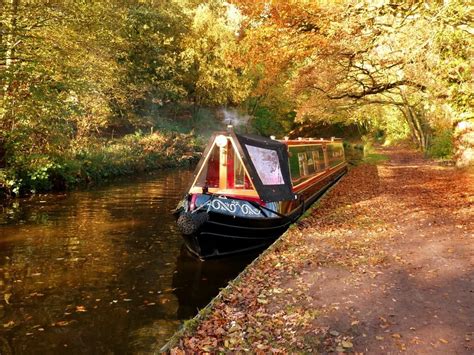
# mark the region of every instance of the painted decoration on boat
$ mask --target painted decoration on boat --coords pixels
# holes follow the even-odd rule
[[[208,212],[212,211],[234,216],[259,218],[272,217],[277,216],[271,211],[275,208],[277,208],[276,204],[272,204],[264,209],[265,208],[259,208],[258,205],[254,205],[248,201],[231,199],[231,198],[211,196],[209,195],[199,195],[194,202],[196,210],[202,210]]]
[[[246,148],[255,167],[258,175],[260,179],[264,185],[280,185],[285,183],[281,171],[278,156],[276,151],[268,149],[253,146],[245,144]]]

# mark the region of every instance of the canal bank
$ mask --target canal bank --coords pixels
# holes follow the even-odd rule
[[[326,195],[305,219],[301,220],[253,263],[235,280],[199,315],[171,340],[166,349],[176,354],[182,351],[197,352],[241,351],[364,352],[430,351],[468,353],[472,351],[472,330],[474,315],[472,293],[474,282],[472,278],[474,253],[472,240],[473,222],[473,182],[472,173],[439,166],[410,151],[395,149],[382,152],[391,160],[386,161],[382,155],[373,155],[367,163],[354,167],[344,179]]]
[[[25,157],[17,157],[13,154],[0,156],[0,202],[5,201],[11,198],[53,191],[65,191],[80,186],[91,186],[117,177],[138,175],[153,171],[167,169],[193,166],[200,159],[203,142],[203,138],[192,134],[185,134],[174,132],[155,132],[144,135],[141,131],[118,138],[90,138],[73,144],[67,149],[51,154],[29,154]]]

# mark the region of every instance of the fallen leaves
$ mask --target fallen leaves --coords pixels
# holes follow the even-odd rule
[[[357,352],[358,341],[374,346],[373,351],[410,351],[410,347],[430,344],[418,336],[422,326],[418,326],[415,319],[399,317],[397,312],[411,302],[388,281],[397,277],[411,286],[428,279],[427,274],[437,278],[446,270],[444,264],[439,266],[426,264],[419,268],[413,267],[410,254],[414,244],[422,248],[425,240],[434,233],[423,229],[459,225],[457,233],[464,233],[463,214],[449,213],[464,207],[467,196],[461,202],[451,198],[453,176],[437,170],[407,168],[402,164],[391,167],[357,166],[319,204],[304,221],[300,222],[283,237],[272,250],[254,264],[214,307],[208,317],[199,323],[196,331],[182,338],[180,347],[191,352],[266,352],[282,350],[286,352]],[[342,291],[335,298],[319,299],[325,288]],[[347,277],[327,278],[328,270],[345,270]],[[382,304],[386,307],[371,315],[355,312],[362,307],[380,309]],[[407,243],[399,250],[390,250],[390,246],[403,240]],[[444,253],[453,259],[458,253],[451,248],[446,248]],[[440,344],[450,345],[446,337],[430,339]],[[442,215],[451,216],[452,220],[443,220]],[[340,323],[346,327],[331,328]],[[401,274],[390,274],[394,269]]]
[[[346,349],[352,348],[353,346],[352,342],[344,340],[341,343],[342,347]]]
[[[6,328],[10,328],[14,326],[15,324],[15,322],[10,320],[11,321],[7,321],[9,322],[3,324],[3,327]]]
[[[79,305],[80,306],[76,306],[76,312],[87,312],[87,310],[85,306]]]

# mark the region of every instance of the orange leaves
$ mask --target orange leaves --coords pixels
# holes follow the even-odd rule
[[[458,172],[441,172],[419,162],[416,168],[410,167],[416,157],[407,152],[387,152],[391,158],[391,165],[363,165],[353,168],[334,189],[330,191],[306,219],[291,229],[273,248],[252,266],[214,308],[210,316],[199,325],[199,330],[186,339],[185,348],[192,351],[253,352],[285,351],[290,352],[366,352],[370,353],[407,351],[412,352],[431,352],[433,348],[453,351],[455,343],[464,342],[467,350],[472,338],[470,331],[462,320],[469,305],[463,282],[449,284],[449,289],[431,284],[459,274],[468,280],[469,276],[464,275],[472,266],[467,258],[461,259],[472,245],[463,237],[472,222],[463,215],[468,200],[457,193],[467,187],[452,184],[463,176]],[[441,322],[459,324],[458,336],[445,331]],[[442,298],[443,309],[438,309]]]
[[[79,305],[80,306],[76,306],[76,312],[87,312],[87,310],[85,306]]]

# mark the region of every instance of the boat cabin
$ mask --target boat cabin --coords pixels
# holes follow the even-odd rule
[[[306,182],[315,177],[323,174],[332,168],[344,163],[344,152],[341,140],[316,140],[310,139],[300,140],[276,140],[249,135],[242,135],[231,132],[221,132],[212,136],[209,143],[197,168],[189,190],[189,194],[197,194],[208,193],[225,196],[238,197],[263,202],[292,200],[296,198],[294,192]]]
[[[296,190],[307,182],[313,180],[313,178],[323,175],[329,171],[345,164],[344,149],[342,139],[334,139],[329,140],[319,139],[320,140],[310,139],[286,141],[289,153],[289,166],[293,188]]]

